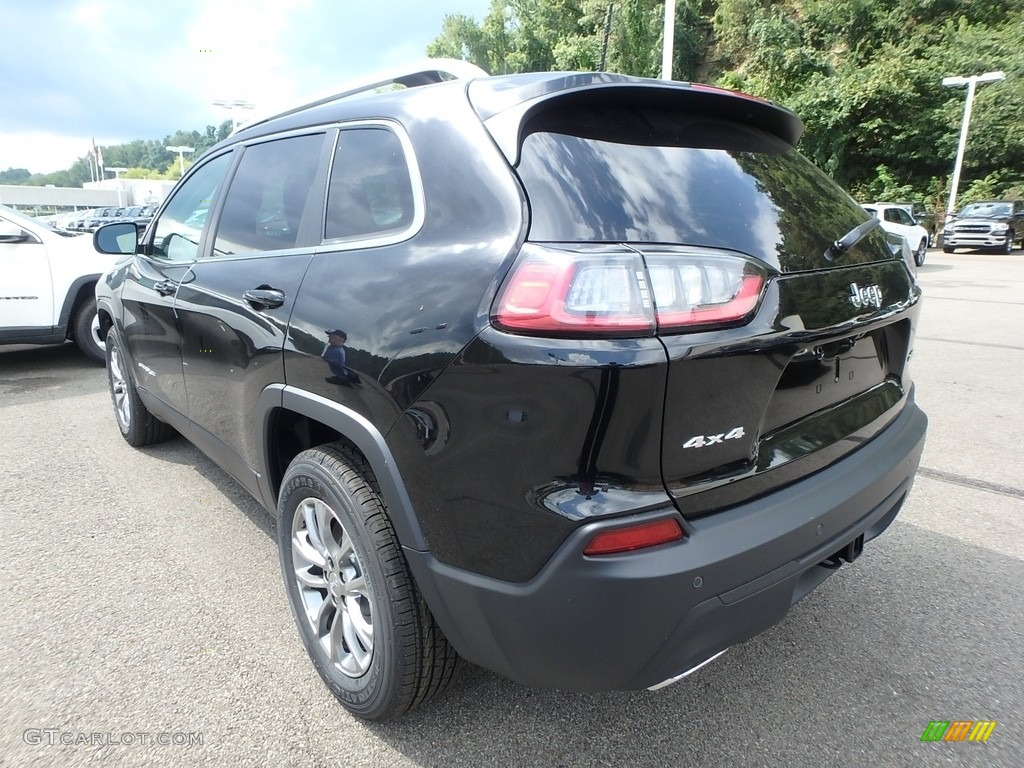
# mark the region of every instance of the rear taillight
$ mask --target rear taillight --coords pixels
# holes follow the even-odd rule
[[[491,317],[497,326],[512,331],[569,335],[652,335],[655,331],[674,332],[746,322],[756,309],[767,277],[765,269],[743,257],[718,251],[658,248],[643,254],[625,248],[568,250],[527,243],[498,297]]]
[[[757,307],[766,278],[764,271],[742,257],[717,253],[682,253],[659,251],[647,256],[649,273],[653,288],[658,326],[661,331],[681,330],[693,327],[737,323],[748,318]]]
[[[495,320],[499,326],[510,330],[560,333],[576,331],[596,333],[625,332],[649,335],[655,327],[651,298],[643,275],[644,265],[641,256],[631,253],[597,254],[558,250],[527,245],[523,250],[528,252],[514,267],[498,300]]]
[[[602,531],[594,535],[584,550],[584,554],[590,556],[605,555],[637,550],[681,540],[685,537],[682,527],[674,517],[661,520],[642,523],[627,527]]]

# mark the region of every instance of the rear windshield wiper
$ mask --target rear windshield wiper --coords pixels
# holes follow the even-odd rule
[[[826,261],[832,261],[852,248],[877,227],[881,225],[881,220],[872,215],[869,219],[851,230],[840,239],[835,241],[823,254]]]

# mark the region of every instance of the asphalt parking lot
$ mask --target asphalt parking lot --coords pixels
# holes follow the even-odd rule
[[[931,251],[919,277],[927,295],[912,364],[920,402],[932,421],[915,492],[890,530],[795,608],[781,625],[728,653],[687,680],[658,692],[582,695],[526,689],[478,668],[466,667],[449,693],[436,703],[393,724],[370,725],[351,718],[333,699],[306,658],[285,602],[270,517],[229,478],[182,438],[147,450],[133,450],[120,438],[111,412],[103,370],[88,363],[75,348],[0,347],[0,765],[474,766],[672,766],[953,765],[1020,766],[1024,752],[1024,404],[1017,376],[1024,376],[1024,253],[1001,256]],[[921,743],[921,734],[932,720],[988,720],[998,722],[987,743]]]

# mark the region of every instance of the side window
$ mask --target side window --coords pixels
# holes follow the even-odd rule
[[[913,221],[910,216],[905,210],[901,209],[894,209],[896,212],[900,223],[909,226],[913,225]]]
[[[176,191],[157,221],[154,233],[152,255],[160,259],[175,262],[190,262],[197,258],[200,239],[207,220],[207,215],[212,207],[232,157],[230,151],[213,159],[194,172]]]
[[[227,190],[216,234],[213,254],[222,255],[292,248],[297,245],[300,223],[316,176],[325,134],[317,134],[276,140],[247,147]]]
[[[325,238],[329,240],[376,236],[398,232],[410,226],[414,218],[414,204],[411,178],[404,151],[398,136],[387,128],[369,128],[347,129],[340,132],[335,152],[328,192],[325,228]]]
[[[887,208],[884,212],[884,217],[886,221],[894,223],[901,223],[898,214],[899,209]]]

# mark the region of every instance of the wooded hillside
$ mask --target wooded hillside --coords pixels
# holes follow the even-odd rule
[[[722,85],[772,99],[801,115],[807,127],[799,148],[860,200],[918,200],[944,211],[966,96],[964,88],[942,88],[942,77],[1003,70],[1005,81],[980,86],[975,101],[958,202],[999,196],[1024,197],[1024,0],[676,0],[673,78]],[[655,0],[494,0],[482,21],[456,14],[445,17],[439,36],[428,46],[428,55],[468,59],[493,74],[551,70],[603,70],[646,76],[660,75],[664,4]],[[228,133],[230,122],[203,131],[180,131],[160,141],[142,140],[102,148],[105,166],[132,168],[128,175],[178,176],[176,157],[164,148],[169,144],[194,146],[197,155]],[[0,183],[78,185],[90,179],[89,159],[85,155],[68,170],[32,177],[22,168],[0,172]]]
[[[944,209],[966,96],[966,88],[943,88],[942,77],[1003,70],[1006,80],[979,87],[974,106],[958,201],[995,196],[1024,196],[1024,1],[1012,0],[676,0],[673,78],[721,85],[769,98],[799,113],[807,126],[799,148],[860,199],[924,200],[937,209]],[[664,3],[653,0],[495,0],[482,22],[460,15],[445,17],[442,30],[427,53],[470,60],[493,74],[545,70],[602,69],[634,75],[660,75]]]

